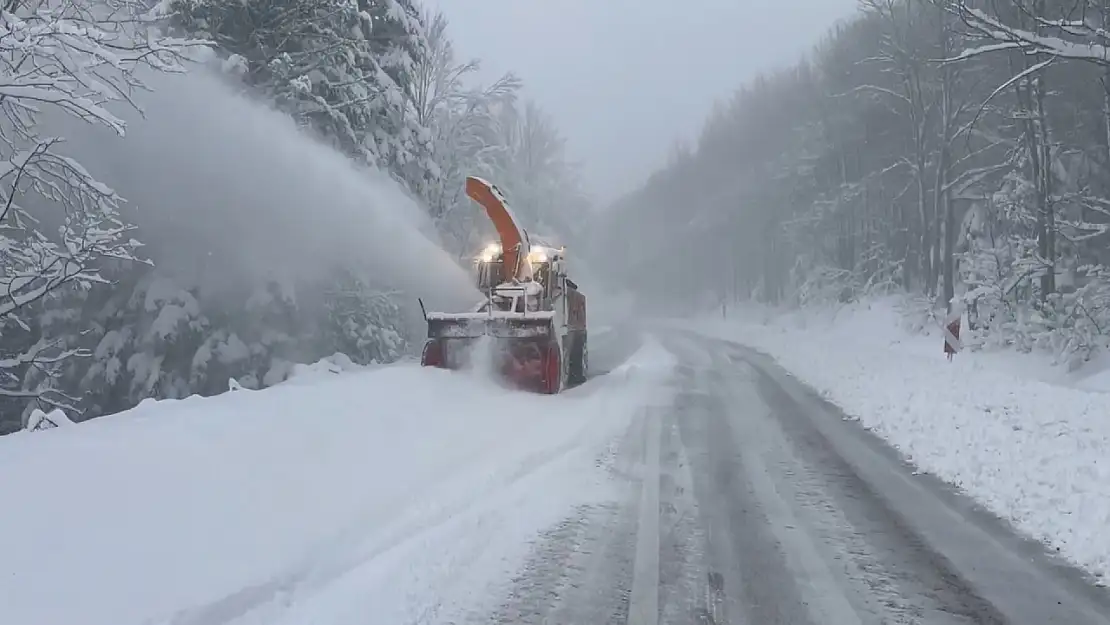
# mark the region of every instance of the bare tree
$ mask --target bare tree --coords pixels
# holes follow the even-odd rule
[[[460,62],[448,34],[449,23],[443,12],[425,13],[427,48],[415,66],[409,96],[421,124],[432,129],[435,161],[439,169],[437,182],[428,194],[429,209],[439,228],[453,238],[458,246],[457,253],[461,256],[468,252],[476,223],[466,211],[457,209],[464,206],[463,180],[466,175],[488,173],[494,154],[498,152],[495,113],[501,106],[513,104],[522,82],[510,72],[486,87],[467,86],[467,80],[482,68],[477,59]]]

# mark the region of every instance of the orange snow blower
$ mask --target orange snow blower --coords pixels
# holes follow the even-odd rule
[[[570,386],[584,382],[587,375],[588,359],[585,297],[567,275],[565,249],[532,242],[497,187],[477,177],[467,177],[466,194],[483,207],[501,239],[489,245],[473,259],[476,285],[486,297],[466,313],[424,312],[428,330],[421,361],[421,365],[459,370],[475,362],[480,339],[487,338],[493,367],[502,378],[516,387],[546,394],[555,394]]]

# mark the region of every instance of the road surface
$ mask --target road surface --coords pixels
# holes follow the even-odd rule
[[[935,480],[913,474],[890,449],[808,391],[768,359],[738,345],[674,331],[662,331],[655,336],[679,361],[674,404],[649,408],[625,434],[614,462],[606,466],[623,494],[607,505],[582,508],[537,541],[530,559],[495,614],[481,616],[480,622],[546,624],[737,624],[752,625],[963,624],[1064,625],[1110,624],[1110,592],[1093,586]]]

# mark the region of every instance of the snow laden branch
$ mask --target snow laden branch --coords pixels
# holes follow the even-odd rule
[[[1103,65],[1110,65],[1110,37],[1104,29],[1083,20],[1051,20],[1033,14],[1023,7],[1019,7],[1023,15],[1037,27],[1037,32],[1009,24],[979,8],[972,8],[963,0],[943,0],[948,10],[959,16],[972,32],[985,42],[981,45],[969,47],[947,61],[962,61],[984,54],[1008,50],[1020,50],[1028,54],[1042,54],[1055,58],[1085,61]],[[1056,35],[1042,34],[1041,30],[1060,34]]]
[[[82,164],[61,152],[63,138],[44,134],[39,116],[52,111],[107,128],[123,137],[126,123],[109,109],[113,103],[140,110],[133,96],[144,88],[139,71],[183,72],[189,51],[203,47],[206,42],[160,36],[157,31],[159,16],[139,0],[38,0],[31,2],[8,0],[0,8],[0,340],[0,352],[10,352],[14,334],[29,334],[33,329],[24,319],[25,311],[56,291],[70,285],[80,287],[105,282],[97,268],[108,259],[135,260],[139,243],[128,235],[134,229],[118,215],[123,199],[93,176]],[[47,337],[39,337],[33,348],[14,354],[0,353],[0,388],[0,395],[44,399],[44,391],[14,388],[27,368],[48,367],[79,353],[61,350]],[[56,399],[46,402],[58,407],[62,402]]]
[[[64,349],[62,338],[40,339],[33,345],[17,354],[0,359],[0,398],[14,398],[34,401],[41,406],[78,412],[77,399],[57,388],[53,383],[57,376],[58,366],[70,358],[90,355],[85,351],[77,349]],[[33,388],[23,388],[21,382],[26,376],[19,375],[29,368],[33,370],[42,381]]]

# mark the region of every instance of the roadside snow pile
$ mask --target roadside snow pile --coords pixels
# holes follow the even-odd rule
[[[262,391],[243,390],[216,397],[145,403],[131,411],[63,428],[15,434],[0,440],[0,623],[47,625],[227,624],[452,622],[493,600],[527,556],[528,541],[541,530],[562,520],[576,504],[610,496],[605,475],[593,462],[611,439],[625,429],[644,402],[665,401],[662,381],[673,367],[649,352],[634,357],[644,362],[635,377],[611,384],[603,377],[558,398],[509,392],[468,375],[404,365],[337,374],[330,370],[314,377],[314,384],[284,384]]]
[[[311,364],[293,364],[290,369],[288,377],[280,384],[310,384],[318,382],[321,378],[325,379],[331,376],[347,372],[352,372],[369,369],[370,367],[355,363],[347,355],[338,352]]]
[[[1035,356],[961,353],[950,363],[945,360],[939,331],[929,336],[914,335],[900,329],[901,318],[891,299],[835,311],[782,313],[751,309],[734,321],[711,320],[702,324],[706,332],[742,342],[772,355],[786,368],[893,445],[918,468],[954,484],[1023,531],[1058,549],[1062,555],[1107,582],[1110,577],[1110,394],[1047,383],[1051,368],[1038,362]]]

